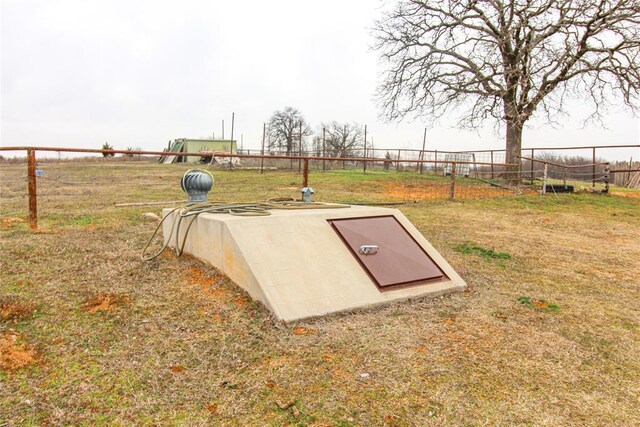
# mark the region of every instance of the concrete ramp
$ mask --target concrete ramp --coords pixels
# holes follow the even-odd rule
[[[352,206],[338,209],[272,210],[270,216],[249,217],[220,214],[200,214],[191,227],[185,243],[184,251],[211,264],[223,272],[255,299],[261,301],[279,320],[290,321],[372,306],[404,299],[438,295],[467,287],[463,280],[399,210],[375,207]],[[171,215],[163,224],[165,242],[168,238],[176,214],[165,208],[164,215]],[[180,241],[187,223],[183,222]]]

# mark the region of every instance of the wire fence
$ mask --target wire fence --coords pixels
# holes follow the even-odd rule
[[[424,160],[433,162],[432,170],[441,170],[438,166],[438,161],[442,162],[455,159],[473,162],[496,163],[506,163],[505,149],[498,149],[459,151],[434,150],[430,149],[385,148],[359,147],[341,150],[323,149],[321,144],[316,149],[299,151],[294,149],[288,153],[284,151],[272,150],[240,149],[238,154],[283,156],[287,155],[317,157],[348,157],[355,161],[361,158],[375,158],[391,160],[398,170],[412,169],[415,160]],[[640,158],[640,144],[616,144],[612,145],[561,147],[540,147],[522,148],[521,155],[535,160],[532,162],[522,161],[522,173],[537,178],[541,178],[541,170],[535,169],[536,160],[546,160],[588,165],[605,162],[609,159],[626,155],[631,157],[630,161]]]
[[[281,156],[273,153],[263,156],[245,153],[201,155],[206,162],[198,165],[186,163],[162,164],[157,161],[168,153],[158,152],[21,147],[1,147],[0,151],[20,148],[28,152],[27,158],[5,159],[0,165],[0,218],[29,217],[30,223],[37,224],[38,217],[44,221],[68,217],[71,222],[113,211],[124,205],[149,204],[167,204],[186,200],[179,184],[183,174],[194,167],[205,168],[215,172],[216,184],[209,198],[228,201],[258,201],[276,197],[300,198],[301,187],[314,187],[317,201],[360,204],[390,204],[409,203],[425,200],[458,200],[518,195],[525,193],[537,194],[544,185],[562,184],[604,192],[608,187],[608,170],[606,164],[567,165],[523,157],[521,168],[526,184],[514,186],[513,182],[519,182],[519,172],[512,172],[514,166],[496,161],[501,158],[493,152],[467,153],[417,152],[414,158],[386,156],[379,158],[343,158],[296,156]],[[69,151],[86,153],[88,157],[68,159],[35,158],[38,151],[59,152]],[[194,153],[174,153],[180,157]]]

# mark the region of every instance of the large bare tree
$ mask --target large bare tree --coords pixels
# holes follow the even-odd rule
[[[537,112],[553,123],[561,115],[567,113],[565,99],[572,97],[594,106],[589,119],[599,122],[603,112],[614,103],[625,104],[635,112],[640,91],[640,0],[399,0],[394,8],[375,24],[376,47],[387,67],[377,93],[385,116],[393,121],[409,115],[433,121],[447,113],[458,113],[459,125],[475,129],[487,119],[496,119],[506,127],[506,163],[519,164],[524,124]],[[515,181],[519,176],[519,166],[507,170]]]
[[[326,155],[333,157],[355,157],[359,150],[363,148],[364,139],[363,134],[363,127],[357,123],[340,123],[333,121],[329,123],[323,123],[320,127],[324,130]]]
[[[267,126],[267,130],[269,141],[269,148],[286,149],[286,155],[295,154],[304,148],[304,138],[313,133],[310,127],[305,120],[301,112],[295,108],[286,106],[283,110],[275,111],[269,121]],[[302,141],[302,146],[299,145]]]

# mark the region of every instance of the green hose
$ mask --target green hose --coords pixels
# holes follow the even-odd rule
[[[168,214],[163,217],[144,247],[141,253],[142,260],[146,261],[150,261],[158,257],[169,245],[175,229],[175,252],[178,257],[183,253],[185,243],[190,229],[197,216],[204,213],[221,214],[227,214],[237,216],[270,216],[273,209],[286,210],[325,209],[348,208],[348,205],[340,205],[320,203],[307,203],[291,200],[268,200],[264,202],[258,202],[238,203],[217,201],[194,203],[189,203],[172,209]],[[153,240],[167,218],[177,211],[177,219],[173,222],[169,236],[166,242],[158,252],[148,256],[146,253]],[[180,229],[182,221],[187,218],[191,218],[187,226],[181,242],[179,240]]]

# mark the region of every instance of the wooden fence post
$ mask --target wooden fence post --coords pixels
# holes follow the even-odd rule
[[[530,169],[531,176],[530,177],[531,183],[533,183],[534,177],[534,161],[533,161],[535,154],[535,150],[533,149],[531,149],[531,154]]]
[[[36,163],[35,150],[29,149],[31,150],[27,150],[28,168],[28,184],[29,206],[29,227],[33,230],[37,230],[37,199],[36,176]]]

